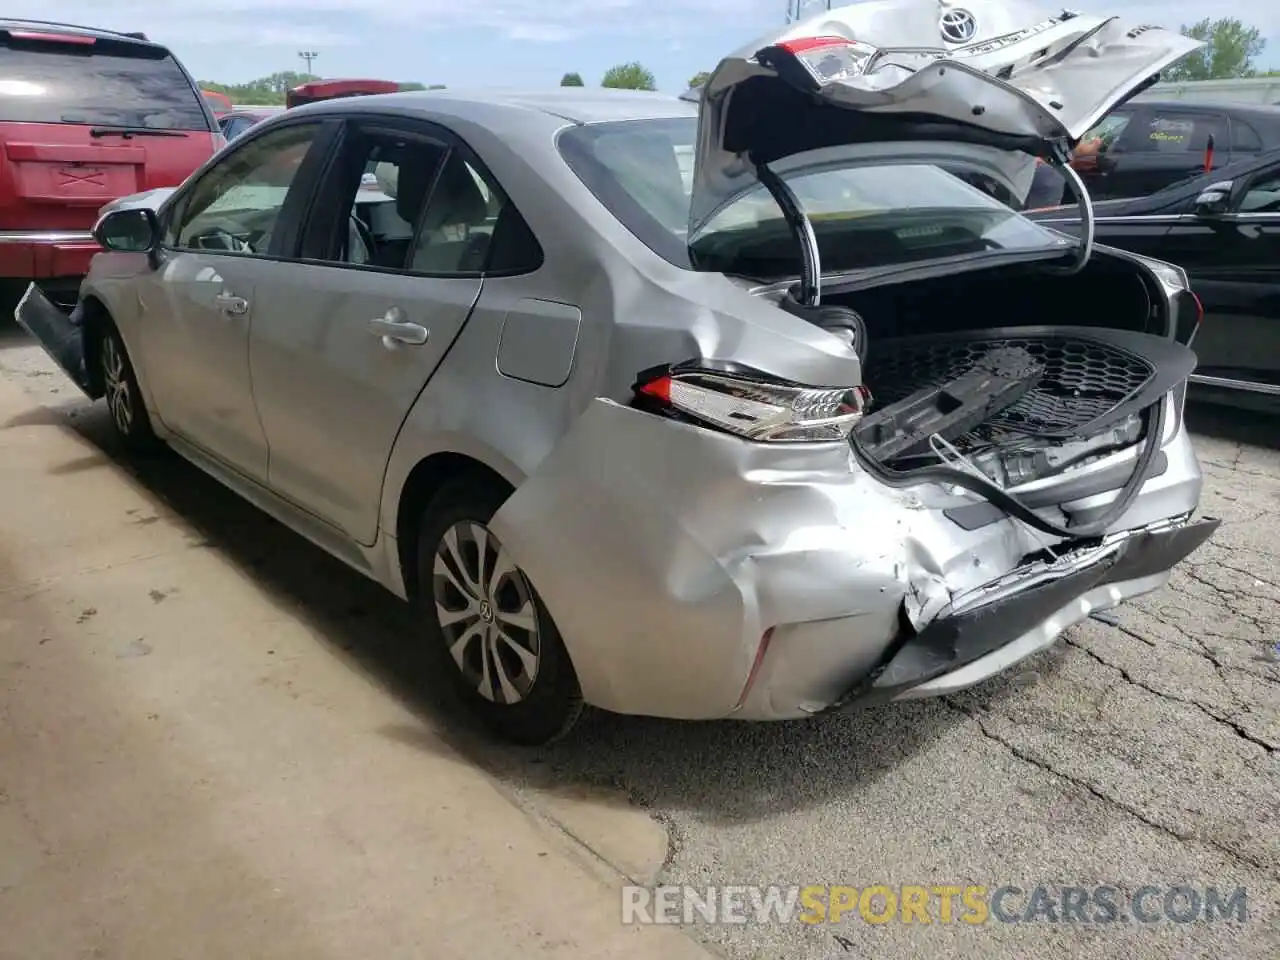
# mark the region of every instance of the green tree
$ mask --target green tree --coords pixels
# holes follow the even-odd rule
[[[654,74],[637,61],[613,66],[606,71],[601,83],[601,87],[623,89],[652,91],[656,89],[656,82]]]
[[[1224,18],[1212,21],[1206,18],[1193,25],[1180,27],[1184,35],[1205,42],[1204,46],[1173,65],[1163,73],[1162,80],[1180,82],[1251,77],[1256,74],[1253,63],[1265,48],[1265,41],[1256,27],[1248,26],[1238,19]]]
[[[398,84],[400,92],[413,91],[421,91],[427,89],[426,85],[419,82],[402,82]]]
[[[696,88],[705,84],[712,74],[706,71],[700,71],[690,78],[688,85],[691,88]]]
[[[285,101],[285,93],[290,89],[300,84],[319,79],[316,75],[288,71],[283,71],[242,84],[225,84],[209,81],[198,82],[201,88],[226,94],[236,104],[267,105],[283,105]]]
[[[582,87],[585,85],[580,74],[576,72],[569,72],[564,74],[560,82],[560,86],[565,87]]]

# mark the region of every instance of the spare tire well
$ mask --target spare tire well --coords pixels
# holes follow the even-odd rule
[[[397,551],[405,592],[412,600],[418,584],[418,556],[417,545],[419,526],[424,512],[438,491],[446,484],[462,476],[472,477],[478,483],[494,483],[510,492],[514,492],[510,483],[498,473],[481,462],[463,454],[445,452],[434,454],[419,462],[410,473],[401,491],[396,517]]]

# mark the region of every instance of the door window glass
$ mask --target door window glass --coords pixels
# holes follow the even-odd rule
[[[1239,209],[1239,213],[1273,213],[1280,212],[1280,170],[1273,170],[1261,175],[1251,183],[1242,198]]]
[[[337,181],[331,191],[331,205],[311,223],[304,256],[311,259],[403,270],[413,244],[414,228],[447,147],[436,141],[381,132],[356,130],[348,140],[337,170]]]
[[[225,157],[202,177],[188,197],[179,216],[173,244],[180,249],[213,251],[254,255],[266,254],[288,192],[307,153],[319,130],[320,124],[306,124],[287,127],[256,139]]]
[[[536,269],[542,262],[541,249],[527,224],[502,190],[485,176],[459,152],[453,151],[448,156],[428,201],[410,263],[410,270],[437,275],[470,274],[482,272],[519,273]]]
[[[1160,154],[1175,154],[1202,153],[1207,149],[1210,135],[1214,136],[1215,144],[1220,147],[1225,143],[1226,126],[1225,118],[1214,115],[1168,111],[1155,111],[1137,136],[1126,138],[1126,147],[1136,152]]]
[[[1132,117],[1130,113],[1117,112],[1107,116],[1082,137],[1075,150],[1076,156],[1105,152],[1116,142],[1126,129]]]
[[[1237,118],[1233,118],[1231,122],[1232,134],[1231,148],[1233,152],[1257,153],[1263,151],[1263,145],[1257,132],[1251,125]]]

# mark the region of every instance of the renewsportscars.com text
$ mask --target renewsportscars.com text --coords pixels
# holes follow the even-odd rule
[[[993,887],[974,885],[921,884],[854,887],[841,885],[690,887],[686,886],[624,887],[622,891],[622,921],[626,924],[837,924],[849,922],[922,924],[1053,923],[1067,924],[1245,922],[1248,918],[1247,891],[1241,888],[1146,885],[1132,890],[1115,885],[1077,886],[1007,884]]]

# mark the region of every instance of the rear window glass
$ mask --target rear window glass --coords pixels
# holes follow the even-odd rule
[[[0,46],[0,122],[67,123],[97,126],[210,131],[205,102],[171,55],[149,48],[126,49],[124,45],[100,40],[94,45],[10,42]]]

